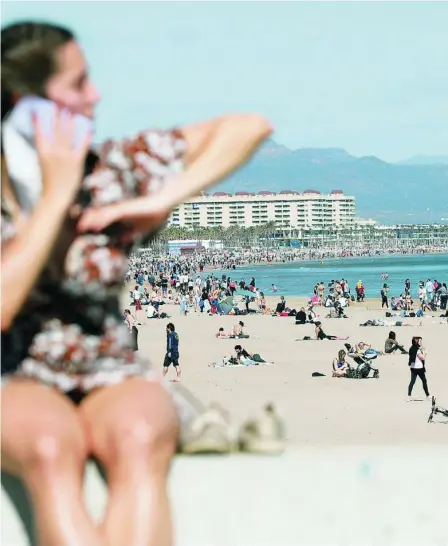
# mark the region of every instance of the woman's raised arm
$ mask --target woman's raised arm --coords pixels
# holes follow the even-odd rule
[[[100,231],[112,223],[120,220],[133,221],[148,220],[138,225],[138,230],[156,229],[165,219],[172,208],[190,198],[198,195],[210,186],[225,178],[245,163],[253,154],[259,145],[272,131],[271,125],[264,117],[254,114],[233,114],[208,122],[165,133],[151,132],[143,133],[132,143],[124,144],[120,151],[126,160],[132,154],[140,176],[142,170],[146,171],[148,192],[141,192],[141,197],[124,201],[99,209],[93,209],[85,213],[80,222],[78,229]],[[183,170],[178,169],[180,160],[183,164]],[[107,166],[108,150],[105,155]],[[115,159],[115,153],[108,156]]]
[[[42,197],[28,218],[15,214],[9,215],[2,205],[2,248],[1,265],[2,269],[1,284],[2,303],[1,316],[1,331],[8,330],[22,307],[46,263],[58,234],[82,180],[84,161],[90,141],[90,135],[78,149],[72,149],[72,142],[74,131],[74,123],[71,117],[62,118],[62,112],[55,115],[54,136],[51,142],[44,137],[37,119],[35,123],[36,148],[39,156],[42,175],[43,189]],[[2,156],[2,183],[8,186],[7,166]],[[12,192],[4,191],[4,195],[13,196]],[[16,205],[15,211],[20,211]]]

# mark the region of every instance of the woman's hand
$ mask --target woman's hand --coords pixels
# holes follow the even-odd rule
[[[83,175],[85,158],[91,142],[92,135],[88,134],[80,145],[73,147],[73,141],[75,130],[75,124],[73,115],[58,108],[55,113],[52,138],[48,138],[43,132],[40,120],[36,116],[33,120],[35,133],[35,144],[41,167],[43,191],[43,197],[55,198],[68,205],[72,202],[79,188]]]

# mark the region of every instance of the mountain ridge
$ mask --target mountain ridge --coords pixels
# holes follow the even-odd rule
[[[327,193],[340,188],[346,195],[354,195],[356,199],[358,216],[373,218],[384,224],[401,223],[418,223],[437,222],[443,217],[448,217],[448,164],[414,164],[390,163],[375,156],[355,157],[342,148],[301,148],[293,150],[268,138],[260,147],[256,154],[245,166],[219,185],[216,191],[225,191],[233,193],[244,190],[252,192],[267,191],[277,192],[287,189],[297,191],[312,189]]]

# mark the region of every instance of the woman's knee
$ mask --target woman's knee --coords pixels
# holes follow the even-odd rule
[[[114,430],[111,455],[116,461],[129,461],[145,460],[149,463],[157,464],[158,462],[165,463],[170,460],[175,450],[178,438],[178,424],[174,417],[166,418],[157,414],[152,418],[148,418],[143,416],[131,422],[127,422],[122,424],[117,423]]]
[[[24,399],[20,388],[12,389],[8,394],[2,402],[2,468],[13,473],[27,474],[36,472],[46,473],[74,462],[81,464],[87,458],[88,450],[87,440],[81,420],[77,416],[76,409],[71,407],[62,397],[57,396],[52,392],[31,388],[23,392],[30,395],[30,400]],[[18,394],[17,398],[12,398],[9,394]]]

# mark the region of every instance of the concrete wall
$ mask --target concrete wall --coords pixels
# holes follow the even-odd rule
[[[295,450],[279,458],[269,458],[249,456],[177,458],[173,467],[171,485],[175,513],[177,544],[181,546],[226,546],[397,545],[448,546],[448,441],[447,448],[428,448],[408,446],[401,448],[339,448]],[[2,485],[2,546],[20,546],[28,544],[23,529],[5,492]],[[105,487],[94,467],[89,465],[86,480],[86,499],[91,512],[98,518],[104,508],[106,497]]]

